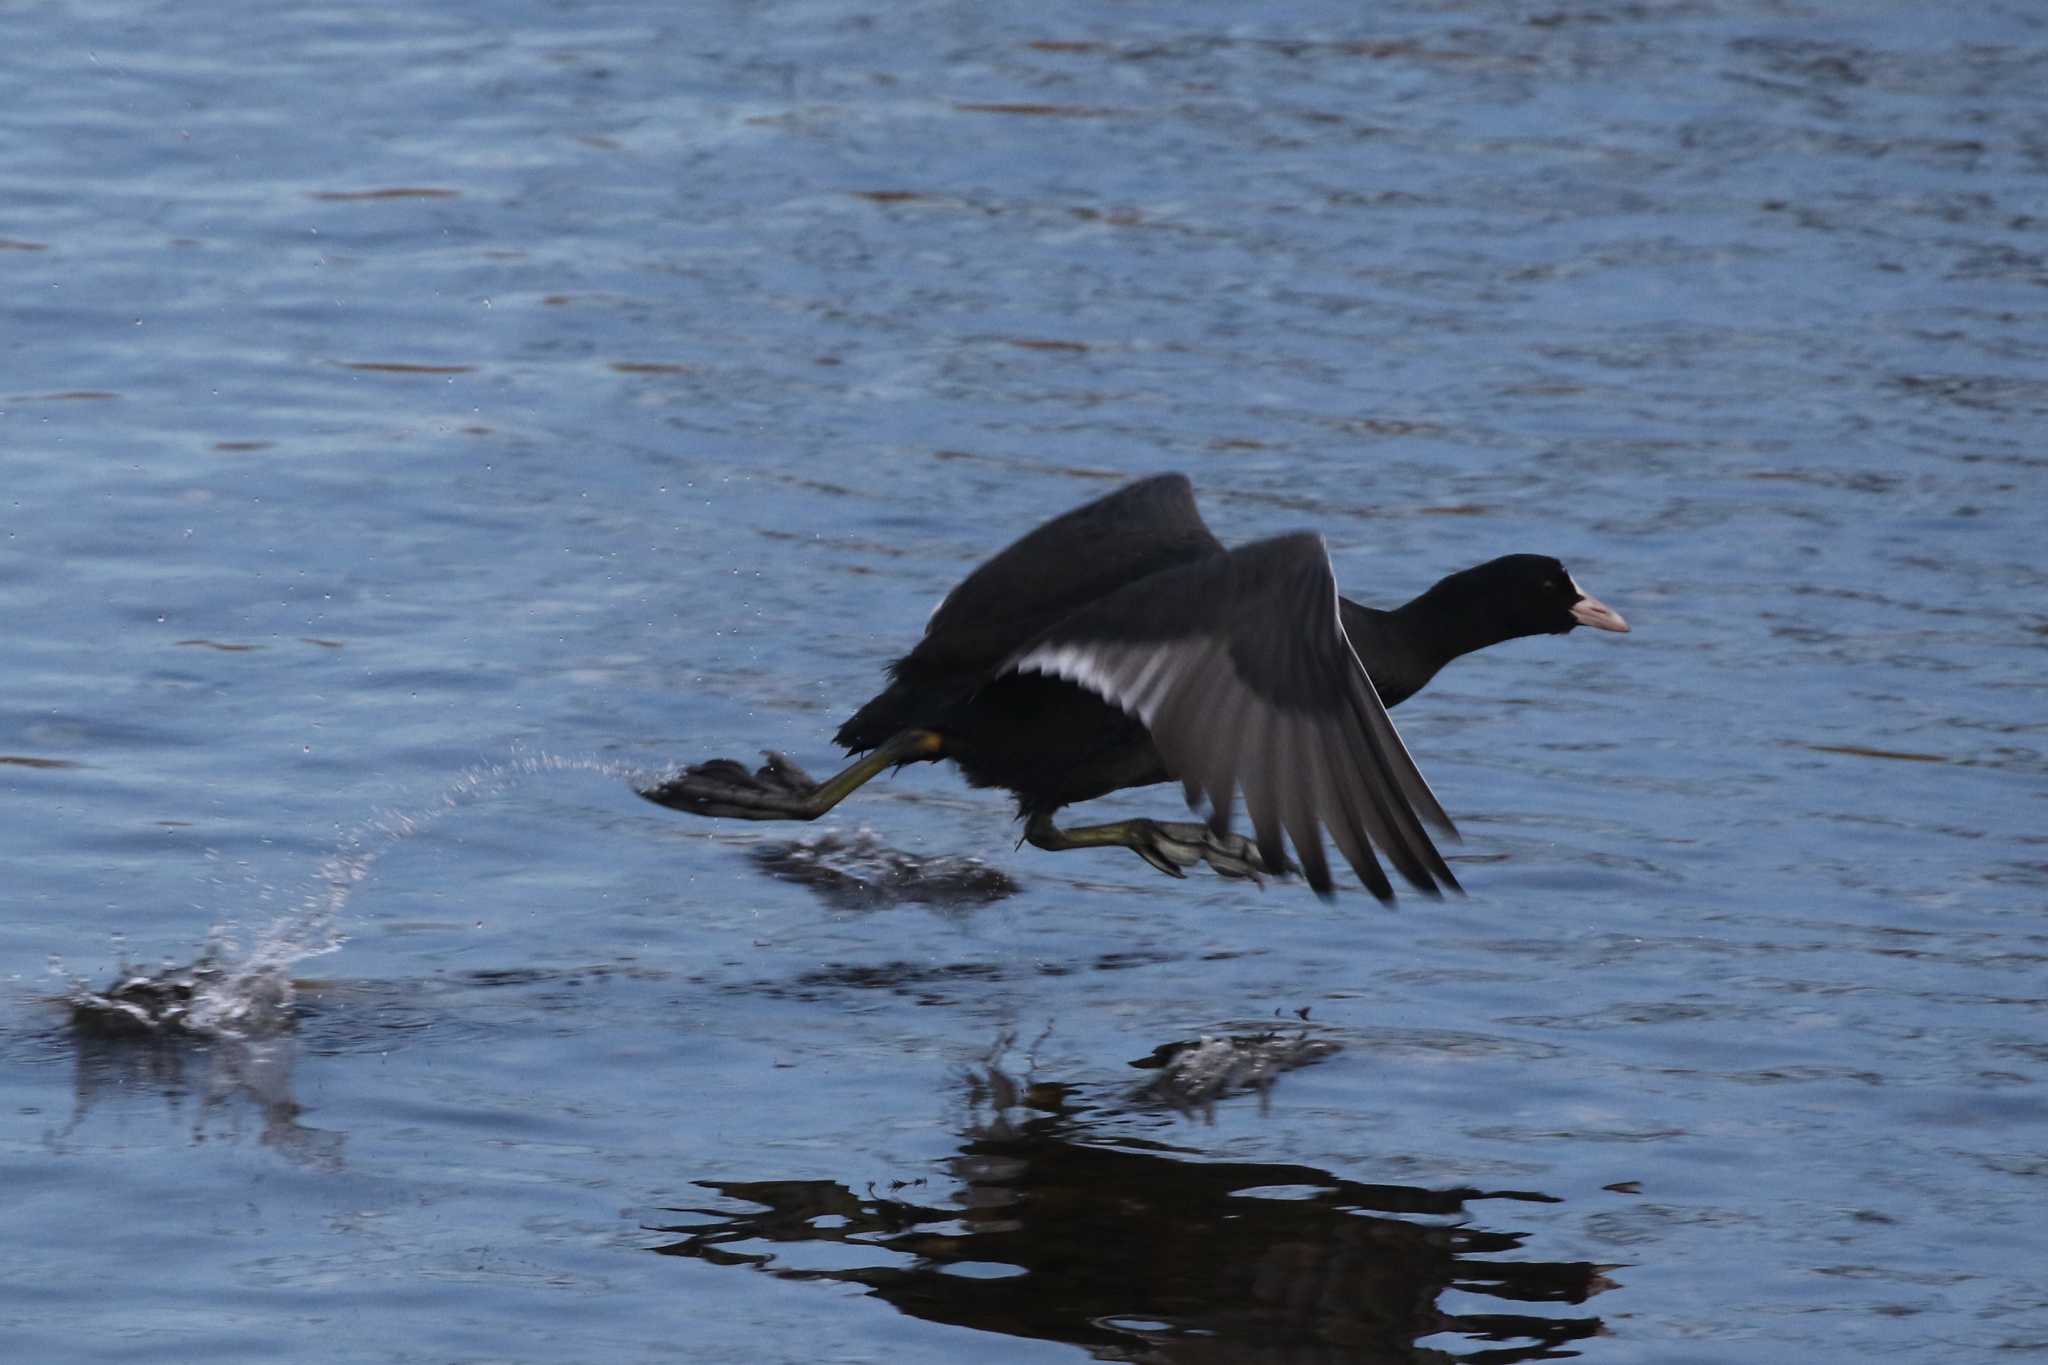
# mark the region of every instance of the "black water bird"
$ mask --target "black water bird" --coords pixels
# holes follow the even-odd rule
[[[1122,845],[1174,877],[1199,860],[1230,877],[1291,872],[1286,840],[1313,890],[1328,895],[1332,881],[1319,830],[1325,828],[1363,884],[1383,901],[1393,894],[1374,847],[1422,892],[1458,887],[1423,824],[1457,835],[1386,715],[1456,657],[1514,638],[1589,627],[1625,633],[1623,617],[1582,590],[1554,557],[1509,555],[1448,576],[1406,605],[1384,612],[1341,598],[1321,536],[1304,531],[1227,549],[1202,522],[1187,478],[1169,473],[1142,480],[1051,520],[976,569],[940,602],[916,647],[889,667],[890,683],[840,727],[835,741],[859,759],[821,783],[776,753],[756,772],[725,758],[692,766],[641,795],[689,813],[756,819],[815,819],[880,772],[915,761],[953,760],[972,785],[1006,788],[1016,796],[1030,843],[1049,850]],[[1178,779],[1205,823],[1132,820],[1063,829],[1052,822],[1057,809],[1117,790]],[[1230,832],[1241,793],[1255,838]]]

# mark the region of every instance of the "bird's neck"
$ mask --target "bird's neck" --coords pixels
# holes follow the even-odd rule
[[[1483,604],[1462,590],[1454,574],[1399,608],[1385,612],[1340,598],[1343,625],[1383,704],[1390,708],[1419,692],[1449,661],[1506,640],[1497,614],[1483,610]]]

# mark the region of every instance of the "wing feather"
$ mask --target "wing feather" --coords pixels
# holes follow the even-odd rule
[[[1169,774],[1179,779],[1191,809],[1206,803],[1212,829],[1227,833],[1239,795],[1262,858],[1283,867],[1289,842],[1312,888],[1328,895],[1332,879],[1320,832],[1326,828],[1345,860],[1374,896],[1391,900],[1392,887],[1374,855],[1375,848],[1412,885],[1429,895],[1458,885],[1429,836],[1424,821],[1455,837],[1455,829],[1402,743],[1340,622],[1335,577],[1319,536],[1300,533],[1217,553],[1131,583],[1054,625],[1009,658],[1001,671],[1047,673],[1067,679],[1125,710],[1145,724]]]
[[[1201,758],[1202,784],[1209,808],[1208,819],[1211,829],[1220,836],[1231,832],[1236,806],[1236,791],[1244,760],[1240,747],[1232,744],[1216,744]],[[1217,734],[1240,735],[1251,722],[1252,715],[1260,709],[1249,690],[1229,685],[1228,680],[1218,679],[1216,689],[1220,699],[1214,724]]]
[[[1363,885],[1383,900],[1391,896],[1391,888],[1382,869],[1370,851],[1362,812],[1370,808],[1370,795],[1365,791],[1363,774],[1352,760],[1348,747],[1324,768],[1324,773],[1333,790],[1326,799],[1331,808],[1341,812],[1341,818],[1330,820],[1328,824],[1333,840]]]
[[[1321,786],[1319,771],[1321,753],[1310,732],[1310,720],[1304,713],[1288,714],[1283,723],[1290,760],[1286,768],[1294,777],[1280,789],[1285,804],[1283,818],[1298,861],[1311,888],[1320,896],[1328,897],[1332,890],[1330,871],[1319,828],[1319,819],[1329,819],[1337,813],[1316,808]]]

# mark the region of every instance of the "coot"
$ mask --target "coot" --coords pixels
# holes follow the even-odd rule
[[[952,759],[971,784],[1013,792],[1030,842],[1044,850],[1125,846],[1174,877],[1199,860],[1230,877],[1291,873],[1287,841],[1311,888],[1327,897],[1333,885],[1319,830],[1325,828],[1362,883],[1383,901],[1394,895],[1373,848],[1423,893],[1459,888],[1423,825],[1457,835],[1386,715],[1456,657],[1512,638],[1588,627],[1625,633],[1623,617],[1581,589],[1554,557],[1509,555],[1448,576],[1408,604],[1386,612],[1341,598],[1322,537],[1304,531],[1227,549],[1201,520],[1188,479],[1168,473],[1139,481],[1045,523],[972,572],[937,607],[916,647],[889,667],[890,684],[841,726],[835,741],[859,759],[822,783],[773,752],[756,772],[725,758],[692,766],[641,795],[697,815],[813,820],[880,772],[911,762]],[[1121,789],[1178,779],[1204,823],[1136,819],[1061,829],[1052,819],[1059,808]],[[1240,793],[1255,837],[1230,831]]]

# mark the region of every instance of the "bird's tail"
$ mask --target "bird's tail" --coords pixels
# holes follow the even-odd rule
[[[916,725],[920,719],[913,711],[913,689],[892,672],[890,685],[866,703],[838,729],[834,741],[850,753],[857,754],[877,748],[899,733]]]

